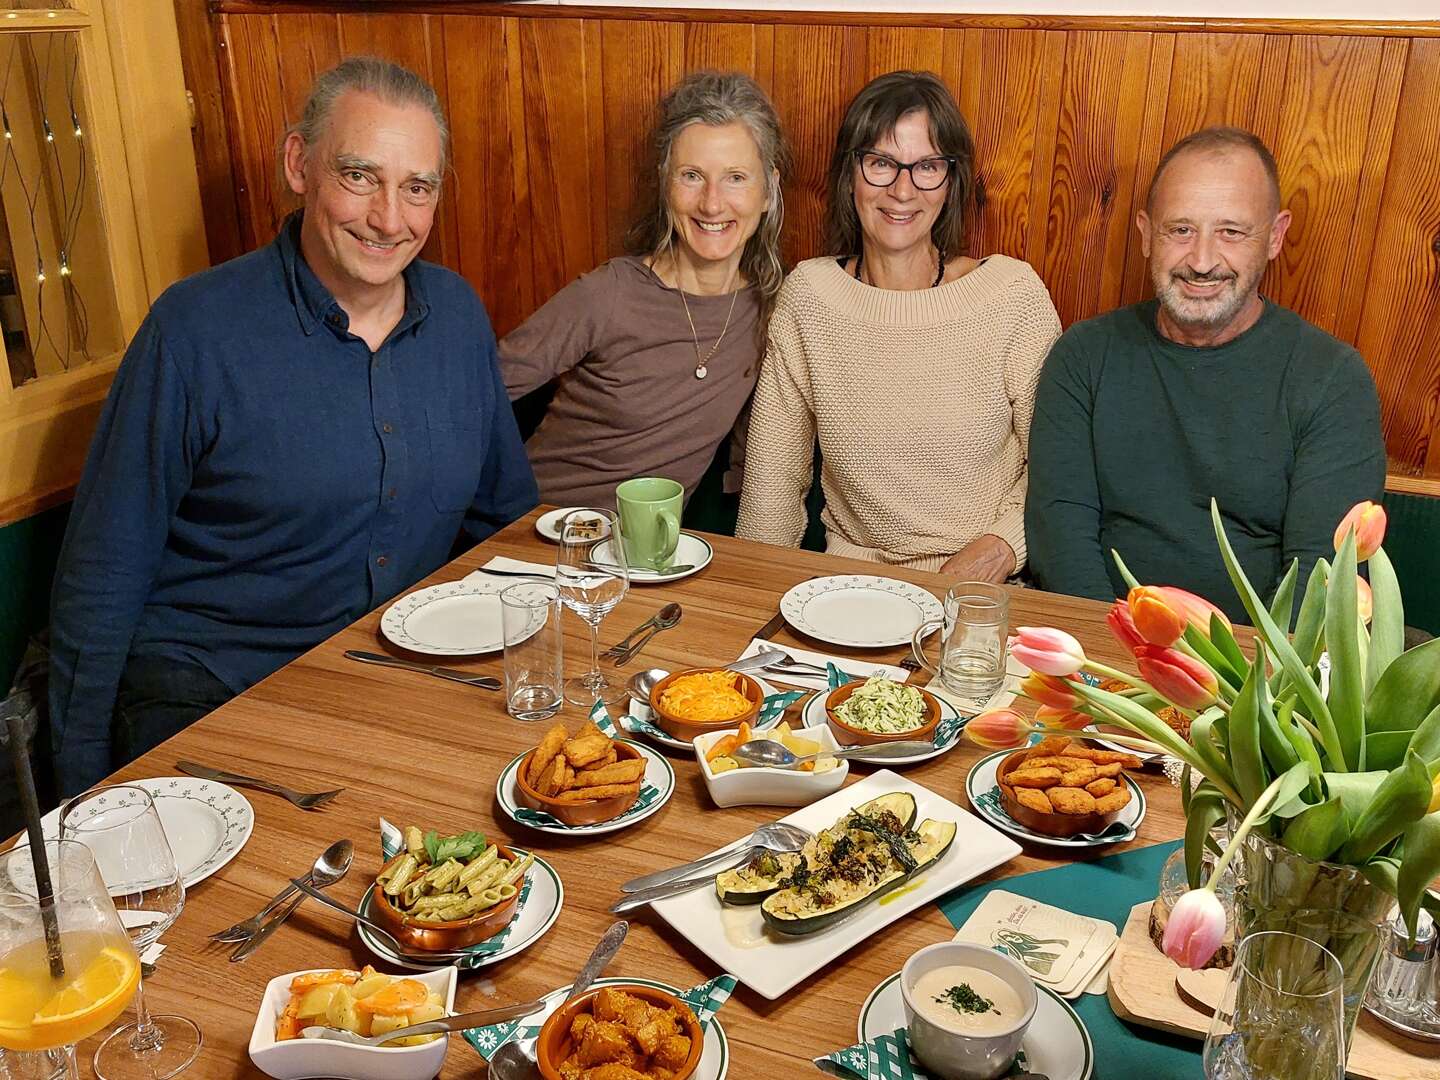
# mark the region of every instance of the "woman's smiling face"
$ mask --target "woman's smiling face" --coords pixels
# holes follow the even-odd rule
[[[866,181],[862,173],[861,156],[857,154],[853,165],[855,207],[866,243],[889,254],[901,254],[927,243],[936,220],[944,206],[949,184],[948,179],[933,191],[915,188],[910,171],[902,171],[890,187],[877,187]],[[892,130],[868,148],[901,164],[908,164],[940,156],[931,139],[928,117],[924,111],[916,110],[903,115]]]
[[[738,260],[746,242],[756,232],[767,205],[767,183],[758,148],[748,130],[740,122],[722,125],[692,124],[682,130],[673,144],[667,201],[678,239],[694,264],[711,264]]]

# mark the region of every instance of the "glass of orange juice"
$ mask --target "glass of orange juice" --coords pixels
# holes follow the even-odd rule
[[[58,949],[52,949],[46,931],[30,849],[22,846],[0,855],[0,1047],[11,1052],[49,1052],[60,1076],[78,1078],[73,1045],[106,1028],[122,1013],[137,991],[140,963],[88,848],[74,841],[47,842]]]

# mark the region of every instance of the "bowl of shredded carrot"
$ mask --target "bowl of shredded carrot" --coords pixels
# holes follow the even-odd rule
[[[659,681],[651,690],[650,705],[658,726],[677,739],[690,740],[702,733],[728,727],[737,727],[742,723],[753,723],[763,702],[763,692],[758,683],[747,675],[727,670],[693,669],[674,673]]]

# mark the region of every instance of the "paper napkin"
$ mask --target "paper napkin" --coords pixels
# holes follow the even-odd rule
[[[874,663],[843,657],[839,657],[774,643],[762,638],[754,638],[741,654],[740,659],[752,656],[765,649],[782,649],[799,662],[824,667],[831,662],[848,672],[868,677],[872,675],[884,675],[898,682],[905,682],[910,672],[896,665]],[[823,690],[829,688],[826,677],[822,675],[811,676],[788,673],[784,674],[760,672],[755,673],[761,678],[783,682],[788,685],[801,686],[816,690]]]
[[[464,579],[468,581],[490,580],[485,574],[486,570],[504,571],[508,574],[513,572],[533,574],[539,577],[554,578],[556,568],[554,563],[535,563],[496,555],[483,565],[481,569],[472,572]]]
[[[1078,998],[1112,956],[1119,934],[1109,921],[1082,916],[1000,889],[989,893],[954,936],[955,940],[988,946],[1018,961],[1036,981],[1066,998]]]
[[[914,1056],[909,1044],[907,1030],[902,1027],[864,1043],[857,1044],[813,1060],[819,1070],[829,1075],[860,1080],[931,1080],[931,1076]],[[1013,1076],[1026,1073],[1026,1058],[1022,1049],[1011,1067],[1001,1076]]]
[[[536,1039],[543,1024],[543,1018],[537,1022],[532,1016],[479,1028],[465,1030],[462,1035],[488,1063],[499,1047],[512,1040]],[[707,1027],[714,1016],[729,998],[736,984],[736,976],[724,974],[680,994],[680,998],[694,1011],[702,1029]]]
[[[464,949],[474,960],[465,959],[456,962],[455,966],[462,970],[477,966],[475,961],[491,956],[503,950],[514,927],[530,895],[532,882],[531,876],[527,871],[512,918],[504,929],[491,937]],[[405,848],[402,830],[382,817],[379,819],[380,831],[380,843],[382,859],[387,862]],[[518,856],[526,853],[521,849],[511,848]]]

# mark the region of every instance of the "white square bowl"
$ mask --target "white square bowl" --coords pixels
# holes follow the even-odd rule
[[[429,1080],[439,1073],[449,1047],[449,1034],[429,1043],[404,1047],[369,1047],[325,1039],[299,1039],[275,1041],[276,1022],[290,999],[290,980],[305,972],[293,972],[272,978],[265,990],[248,1047],[251,1060],[262,1071],[278,1080],[301,1080],[314,1077],[335,1077],[347,1080]],[[448,1015],[453,1013],[457,981],[457,968],[449,966],[438,970],[407,975],[439,993]]]
[[[849,770],[849,761],[842,758],[834,769],[818,773],[766,767],[750,767],[714,773],[705,755],[720,739],[739,730],[733,728],[699,735],[692,741],[705,784],[712,800],[720,807],[745,805],[803,806],[828,795],[842,787]],[[817,741],[823,750],[833,751],[840,748],[827,724],[793,730],[796,736]],[[768,729],[757,734],[768,737],[775,729]]]

